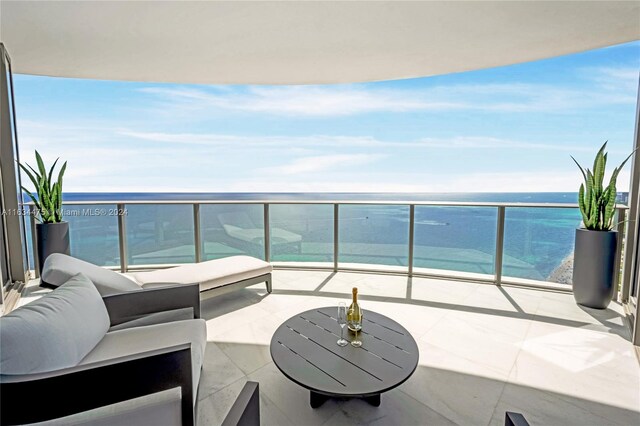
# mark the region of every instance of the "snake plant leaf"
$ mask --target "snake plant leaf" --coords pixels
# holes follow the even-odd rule
[[[615,168],[610,180],[610,182],[612,182],[615,184],[616,181],[619,173],[624,166],[631,157],[637,150],[636,148],[617,168]]]
[[[608,141],[605,141],[605,142],[598,151],[594,160],[593,168],[594,172],[595,173],[597,161],[598,161],[598,158],[602,156],[607,145]]]
[[[584,222],[585,226],[588,221],[588,217],[586,212],[585,203],[585,191],[584,184],[581,184],[580,186],[578,198],[579,209],[583,219],[583,224]]]
[[[585,197],[586,213],[590,216],[591,209],[592,203],[591,204],[592,199],[595,195],[594,196],[593,185],[593,176],[590,171],[591,170],[587,169],[587,182],[585,190]]]
[[[40,180],[42,178],[40,174],[30,165],[27,163],[25,163],[26,165],[32,172],[37,179],[38,180]]]
[[[589,223],[591,227],[593,227],[597,226],[598,220],[598,213],[596,197],[592,196],[591,199],[590,214],[590,218]]]
[[[573,156],[570,156],[575,163],[577,165],[581,172],[583,176],[586,185],[587,181],[587,176],[583,168],[577,161]]]
[[[38,185],[38,184],[36,179],[34,175],[23,165],[19,163],[19,167],[25,172],[33,184],[37,189]]]
[[[60,192],[59,187],[57,183],[54,183],[52,187],[52,198],[51,196],[52,202],[53,214],[57,223],[58,221],[59,223],[61,214],[60,209]]]
[[[615,184],[610,184],[607,189],[608,193],[608,199],[604,201],[606,201],[604,212],[604,227],[610,229],[612,224],[613,217],[615,212],[615,208],[617,191]]]
[[[40,155],[37,150],[35,152],[37,164],[41,176],[46,176],[46,169],[44,165],[44,163],[41,156]]]
[[[52,181],[52,175],[55,167],[59,159],[58,157],[54,162],[52,166],[49,171],[47,180],[50,185]],[[53,189],[52,186],[51,188]]]
[[[66,170],[67,164],[67,162],[65,161],[59,172],[58,177],[57,183],[60,188],[60,192],[61,190],[63,181],[63,177]]]
[[[613,220],[616,213],[616,204],[617,192],[616,183],[619,173],[635,151],[630,154],[618,167],[614,168],[608,185],[604,188],[604,177],[606,170],[608,155],[605,151],[607,143],[606,141],[598,151],[594,160],[593,170],[582,168],[575,158],[571,157],[574,162],[580,169],[586,183],[580,185],[578,196],[578,203],[585,228],[592,230],[602,230],[607,231],[612,229],[613,225]]]
[[[596,164],[594,167],[594,171],[593,173],[594,177],[595,191],[599,196],[603,190],[602,183],[604,176],[604,158],[602,153],[598,153],[596,160]]]
[[[19,164],[20,169],[28,176],[35,188],[36,195],[23,187],[22,188],[27,194],[33,202],[37,210],[36,219],[44,223],[56,223],[62,221],[62,183],[67,164],[66,161],[58,172],[57,182],[53,180],[56,167],[59,162],[59,158],[55,160],[47,172],[40,155],[36,150],[35,154],[38,171],[37,171],[27,163]]]
[[[37,209],[39,205],[39,203],[37,199],[28,189],[23,186],[21,186],[21,188],[33,202],[35,205]]]
[[[51,223],[51,205],[50,194],[44,189],[46,188],[45,184],[44,179],[39,182],[38,193],[38,197],[41,201],[41,214],[43,218],[43,222],[47,223]]]

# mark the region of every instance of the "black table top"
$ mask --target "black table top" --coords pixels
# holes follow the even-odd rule
[[[369,396],[381,393],[396,387],[408,379],[415,370],[418,362],[418,346],[408,331],[396,322],[387,317],[368,310],[364,311],[363,329],[359,334],[362,345],[359,349],[349,345],[340,348],[336,343],[340,335],[340,327],[337,322],[337,306],[313,309],[296,315],[282,324],[273,335],[270,346],[271,355],[275,364],[289,379],[310,390],[327,395],[358,396]],[[354,336],[345,328],[345,338],[350,341]]]

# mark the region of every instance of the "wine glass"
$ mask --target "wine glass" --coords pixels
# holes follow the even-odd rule
[[[362,342],[359,337],[359,333],[362,331],[359,329],[357,329],[354,331],[355,335],[354,339],[351,341],[351,345],[354,347],[358,348],[362,346]]]
[[[346,346],[349,342],[344,338],[344,329],[347,323],[347,318],[346,320],[347,312],[347,308],[345,302],[339,302],[338,306],[338,310],[337,321],[340,326],[341,330],[341,335],[339,340],[337,341],[337,345],[342,347]]]

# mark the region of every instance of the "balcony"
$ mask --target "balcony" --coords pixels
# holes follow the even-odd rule
[[[161,405],[137,405],[136,399],[168,391],[173,424],[194,425],[205,425],[220,424],[246,381],[259,382],[260,416],[254,406],[252,422],[268,425],[378,424],[387,425],[503,425],[506,410],[523,413],[531,425],[636,425],[640,419],[640,351],[640,310],[637,303],[640,278],[639,224],[640,150],[636,150],[630,173],[630,208],[618,206],[615,221],[620,236],[616,252],[619,295],[605,311],[580,308],[571,295],[573,237],[581,217],[575,204],[446,203],[409,201],[291,200],[210,201],[66,200],[64,216],[70,225],[71,255],[124,274],[245,254],[269,261],[275,268],[272,294],[260,284],[215,297],[187,284],[191,319],[123,330],[113,300],[125,299],[128,307],[144,308],[150,294],[134,286],[130,294],[100,295],[86,276],[74,277],[93,298],[77,299],[72,309],[49,309],[29,331],[19,319],[6,349],[19,362],[84,343],[82,333],[101,319],[95,346],[87,344],[80,359],[67,358],[60,376],[17,381],[9,375],[34,373],[23,367],[2,372],[2,424],[17,413],[48,415],[47,420],[98,408],[136,425],[129,415],[142,412],[144,423],[167,424]],[[218,142],[179,146],[194,156],[179,158],[149,138],[115,139],[109,134],[176,131],[163,139],[177,141],[198,134],[198,142],[209,142],[191,107],[201,96],[185,90],[185,123],[169,111],[144,124],[147,112],[118,91],[104,90],[124,109],[114,108],[78,85],[50,92],[56,103],[41,102],[48,92],[33,84],[14,98],[13,73],[58,78],[137,82],[143,94],[155,83],[227,85],[346,85],[468,72],[609,47],[640,40],[638,2],[233,2],[93,2],[2,2],[0,61],[1,208],[22,212],[19,146],[49,150],[54,157],[68,140],[75,176],[68,174],[70,188],[79,183],[99,191],[127,191],[139,188],[197,190],[195,178],[181,176],[184,169],[201,169],[203,190],[233,191],[220,162],[240,171],[261,169],[261,178],[246,180],[250,190],[269,179],[275,162],[264,159],[249,135],[281,137],[254,125],[262,121],[272,123],[290,108],[276,101],[269,116],[256,120],[242,114],[237,122],[238,165]],[[528,78],[482,77],[483,89],[471,81],[449,87],[470,97],[431,99],[438,86],[412,101],[409,85],[396,99],[381,91],[385,110],[356,92],[357,103],[378,115],[359,121],[326,147],[328,155],[351,153],[342,140],[359,134],[359,128],[381,127],[377,134],[402,143],[387,148],[413,149],[411,140],[436,142],[432,147],[449,146],[438,139],[449,134],[461,150],[487,153],[469,168],[475,152],[456,164],[435,152],[427,157],[453,173],[437,187],[447,191],[486,188],[491,180],[517,181],[520,190],[536,190],[516,173],[479,183],[469,174],[470,185],[456,183],[458,170],[519,172],[536,158],[544,163],[536,176],[559,188],[545,148],[587,148],[589,134],[629,139],[633,117],[617,110],[637,95],[637,61],[632,61],[633,88],[590,92],[575,84],[554,88],[554,79],[574,83],[585,77],[607,89],[629,70],[588,63],[573,76],[563,65],[538,68]],[[315,410],[309,406],[309,392],[286,378],[272,361],[269,345],[274,332],[285,320],[305,310],[347,301],[352,287],[359,287],[362,308],[394,318],[414,336],[419,349],[418,369],[405,383],[383,394],[380,407],[373,407],[359,399],[331,399]],[[3,215],[1,238],[2,313],[42,296],[37,278],[22,291],[38,261],[34,253],[34,216]],[[399,134],[388,127],[383,113],[405,111],[406,101],[422,105],[415,115],[424,131],[399,120]],[[102,160],[95,136],[124,168],[108,166],[92,184],[81,169]],[[401,171],[424,170],[430,173],[403,180],[429,182],[439,171],[414,154],[415,163],[390,159]],[[44,129],[36,138],[24,131],[22,119],[66,129],[62,139]],[[205,112],[215,135],[226,127],[226,116]],[[333,109],[343,103],[330,97],[329,102],[303,97],[301,104]],[[64,92],[77,92],[93,101],[74,110]],[[323,135],[335,126],[317,119],[317,128],[293,133]],[[519,89],[492,103],[483,103],[479,94],[495,97],[508,85]],[[159,167],[140,168],[148,151],[163,159]],[[386,182],[385,174],[372,166],[370,188]],[[321,169],[309,188],[324,183],[335,169]],[[359,147],[365,155],[379,138],[365,134]],[[530,148],[516,164],[503,153]],[[422,117],[442,103],[442,116]],[[31,112],[22,105],[22,95],[34,100]],[[635,127],[633,149],[640,146],[639,125]],[[266,147],[279,156],[288,145]],[[130,171],[140,172],[149,181],[140,183]],[[547,121],[556,125],[545,132],[538,124]],[[149,149],[138,155],[128,151],[133,146]],[[589,117],[605,117],[600,129]],[[281,182],[293,181],[297,176],[285,173]],[[467,110],[483,113],[468,121]],[[601,108],[600,97],[616,109]],[[617,53],[611,65],[625,64]],[[585,111],[572,119],[565,111]],[[114,122],[99,123],[104,116],[114,116]],[[603,70],[602,76],[588,75],[595,68]],[[250,154],[258,164],[243,164]],[[430,126],[441,119],[446,129]],[[340,191],[347,177],[335,181]],[[96,422],[95,411],[84,418]]]
[[[121,270],[150,269],[244,253],[270,260],[276,265],[273,294],[267,295],[262,284],[216,297],[202,296],[203,317],[207,320],[207,351],[199,393],[198,424],[219,424],[247,380],[260,382],[263,424],[490,424],[503,424],[505,410],[523,412],[531,424],[634,424],[640,415],[640,371],[623,307],[615,301],[604,311],[577,307],[567,284],[545,280],[547,272],[530,259],[561,253],[553,266],[571,254],[572,233],[579,219],[575,205],[536,205],[440,203],[278,202],[90,202],[65,205],[71,231],[72,255]],[[374,410],[361,400],[331,400],[318,409],[309,408],[307,391],[284,377],[271,360],[269,344],[275,329],[292,315],[315,307],[335,306],[339,300],[347,301],[353,286],[359,287],[363,308],[389,316],[409,330],[417,342],[420,352],[418,369],[404,385],[383,395],[381,408]],[[541,213],[551,211],[556,218],[547,224],[555,233],[567,233],[566,239],[550,241]],[[477,226],[455,229],[471,218]],[[433,246],[436,241],[449,241],[449,246]],[[618,216],[623,218],[627,208],[619,207]],[[443,214],[450,219],[439,223]],[[365,226],[371,230],[358,233]]]
[[[274,292],[266,297],[263,285],[202,301],[203,317],[207,319],[208,343],[203,382],[200,389],[199,424],[219,424],[246,380],[258,381],[262,387],[262,424],[393,424],[406,425],[429,424],[504,424],[505,410],[523,412],[532,425],[557,424],[634,424],[640,415],[640,371],[620,304],[614,303],[605,311],[582,309],[576,305],[571,294],[439,279],[361,273],[279,270],[274,273]],[[299,312],[316,307],[335,305],[338,300],[347,300],[353,285],[360,289],[363,309],[373,310],[394,318],[412,333],[418,343],[420,354],[419,366],[413,376],[398,388],[383,395],[380,408],[374,410],[361,400],[331,400],[315,411],[308,406],[308,392],[282,375],[270,360],[269,343],[274,330],[286,319]]]

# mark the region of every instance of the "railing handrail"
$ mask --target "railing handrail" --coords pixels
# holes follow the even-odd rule
[[[333,206],[334,241],[333,270],[338,272],[339,268],[339,205],[369,205],[404,206],[408,207],[409,226],[408,231],[408,257],[407,273],[410,277],[414,275],[414,249],[415,206],[486,208],[493,208],[497,210],[496,221],[496,241],[494,259],[493,281],[497,286],[505,282],[502,276],[502,261],[504,253],[505,210],[512,208],[546,208],[575,209],[579,208],[578,203],[527,203],[505,202],[480,202],[385,200],[272,200],[254,200],[93,200],[71,201],[63,202],[63,206],[77,206],[104,205],[117,206],[118,226],[118,238],[121,272],[126,272],[129,268],[127,260],[126,210],[126,205],[192,205],[192,217],[194,229],[195,260],[202,260],[201,251],[200,205],[262,205],[264,209],[264,259],[270,261],[270,205],[322,205]],[[617,220],[616,231],[623,233],[626,214],[629,206],[616,204]],[[616,254],[616,263],[620,266],[622,242],[619,238]],[[32,233],[35,227],[35,215],[30,213]],[[37,265],[37,252],[34,239],[34,259]],[[33,214],[34,202],[28,202],[29,209]]]
[[[478,207],[533,208],[577,208],[580,206],[576,203],[531,203],[509,202],[470,202],[436,201],[386,200],[267,200],[262,199],[258,200],[123,200],[120,199],[116,200],[93,200],[63,201],[63,205],[71,206],[76,205],[113,205],[122,204],[139,205],[194,204],[296,204],[331,205],[337,204],[344,205],[403,205],[455,207]],[[627,210],[629,207],[623,204],[616,204],[615,208]],[[24,204],[31,206],[35,204],[31,201]]]

